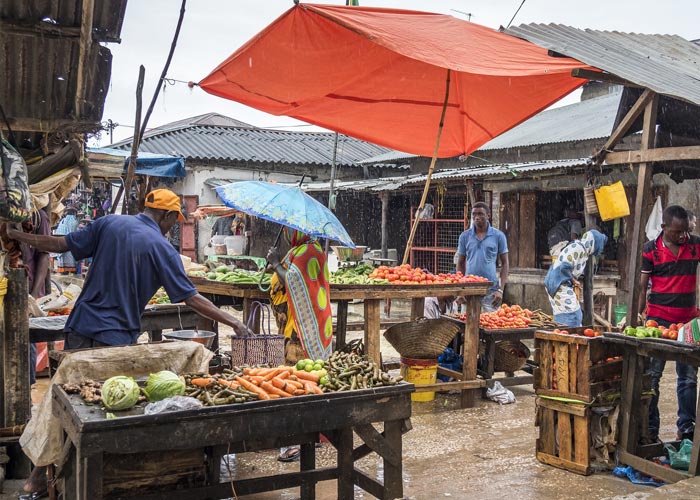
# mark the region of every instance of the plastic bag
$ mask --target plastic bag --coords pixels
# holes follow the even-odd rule
[[[506,388],[502,386],[501,382],[496,381],[492,388],[487,389],[486,394],[488,398],[499,403],[500,405],[514,403],[516,400],[513,392]]]
[[[630,215],[630,209],[624,187],[621,181],[609,185],[603,186],[595,190],[595,196],[601,219],[606,221]]]
[[[29,189],[27,165],[21,155],[14,149],[10,143],[3,138],[0,145],[0,161],[2,168],[2,174],[0,178],[0,218],[11,222],[20,223],[29,220],[31,213],[31,198]]]
[[[73,307],[82,290],[77,284],[71,284],[63,290],[62,294],[55,299],[41,305],[42,309],[47,312],[52,311],[57,311],[63,309],[69,309]]]
[[[613,469],[613,475],[623,478],[626,477],[634,484],[654,486],[662,486],[666,483],[656,481],[652,478],[634,469],[630,466],[622,467],[624,466],[618,466]]]
[[[696,318],[681,327],[678,331],[678,336],[677,341],[680,342],[693,345],[700,344],[700,320]]]
[[[204,404],[202,402],[194,398],[185,396],[175,396],[168,398],[149,404],[145,407],[144,414],[148,415],[155,414],[177,411],[192,410],[201,408]]]
[[[672,444],[665,444],[664,447],[668,453],[671,467],[678,470],[688,471],[689,467],[693,444],[691,440],[687,439],[683,439],[678,452]]]

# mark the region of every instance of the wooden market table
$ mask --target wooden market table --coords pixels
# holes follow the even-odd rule
[[[403,497],[402,468],[402,434],[410,429],[412,384],[402,383],[394,386],[221,406],[143,416],[142,404],[124,413],[132,415],[108,419],[104,410],[92,405],[86,405],[77,394],[67,395],[59,385],[52,386],[53,410],[73,448],[64,467],[66,498],[85,500],[121,497],[114,488],[124,488],[128,478],[124,471],[157,471],[156,463],[144,464],[155,457],[169,468],[170,475],[183,472],[172,469],[176,457],[191,452],[184,485],[181,477],[177,489],[164,483],[165,475],[145,478],[161,480],[156,492],[140,490],[126,493],[129,499],[162,500],[224,499],[232,497],[232,485],[238,496],[300,486],[302,500],[315,499],[316,482],[337,479],[337,499],[353,500],[355,485],[380,499],[394,499]],[[220,458],[226,454],[272,449],[301,443],[300,471],[290,473],[220,482]],[[315,444],[322,433],[338,451],[337,466],[316,468]],[[356,467],[355,462],[375,451],[383,460],[383,483]],[[355,433],[364,443],[356,448],[353,442]],[[143,485],[144,477],[140,475],[135,483]]]
[[[531,372],[526,375],[516,375],[511,372],[505,372],[505,377],[494,378],[495,368],[496,344],[501,341],[512,341],[516,342],[528,339],[534,339],[536,328],[492,329],[479,328],[479,341],[484,344],[483,360],[480,368],[477,373],[486,380],[487,387],[492,387],[495,381],[500,382],[503,386],[532,385],[535,380]],[[449,315],[443,315],[442,317],[461,326],[465,326],[465,322],[459,319]],[[438,372],[444,375],[450,375],[450,371],[438,366]],[[522,369],[532,372],[533,365],[528,362]]]
[[[351,300],[362,300],[364,304],[364,342],[366,354],[377,363],[381,363],[380,342],[380,305],[382,300],[391,299],[402,299],[411,300],[411,319],[422,317],[424,312],[424,298],[429,297],[452,297],[461,296],[466,298],[466,314],[469,321],[464,322],[463,373],[451,372],[450,376],[455,377],[457,381],[416,387],[417,392],[454,389],[461,390],[461,407],[470,407],[474,405],[479,390],[486,385],[485,381],[477,378],[478,328],[481,306],[481,298],[489,293],[490,282],[474,282],[468,283],[425,285],[345,285],[331,284],[330,290],[331,300],[338,302],[337,315],[337,330],[336,347],[345,345],[348,304]],[[246,321],[254,301],[266,301],[270,298],[267,292],[263,292],[255,285],[224,283],[198,278],[191,278],[200,294],[211,296],[215,303],[222,303],[216,296],[238,297],[243,299],[244,322]]]
[[[688,473],[659,465],[647,459],[664,455],[663,443],[640,445],[638,437],[639,422],[644,418],[638,412],[647,407],[639,404],[642,393],[642,379],[645,358],[652,357],[689,364],[696,367],[700,366],[700,346],[687,345],[672,340],[652,338],[641,339],[617,333],[603,333],[603,341],[623,346],[624,352],[623,363],[620,436],[618,442],[618,460],[650,476],[672,483],[700,475],[700,426],[696,425],[693,440],[693,446]],[[700,397],[696,411],[700,415]],[[678,449],[679,442],[673,442],[674,446]]]

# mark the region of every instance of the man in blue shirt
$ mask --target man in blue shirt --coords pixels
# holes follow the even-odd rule
[[[457,271],[466,274],[478,275],[486,278],[494,283],[489,294],[482,301],[482,309],[486,312],[494,311],[502,302],[504,289],[509,271],[508,250],[506,238],[504,233],[492,227],[489,222],[489,209],[487,203],[478,202],[473,205],[471,213],[472,221],[472,226],[460,235],[458,245]],[[497,260],[501,263],[500,282],[497,273]]]
[[[141,315],[155,292],[163,285],[173,303],[184,302],[203,317],[231,326],[237,334],[245,334],[247,330],[244,324],[229,314],[219,309],[198,293],[185,273],[180,256],[164,236],[177,221],[183,221],[180,198],[174,193],[165,189],[159,189],[147,194],[144,213],[133,216],[111,215],[102,217],[86,227],[65,236],[46,236],[34,235],[8,228],[8,236],[39,250],[58,253],[70,251],[77,260],[92,257],[93,261],[81,293],[66,323],[66,350],[111,345],[125,345],[135,343],[141,332]]]

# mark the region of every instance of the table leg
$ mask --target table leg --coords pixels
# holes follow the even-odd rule
[[[699,460],[700,448],[700,426],[696,425],[695,427],[693,439],[693,445],[691,453],[691,457],[689,465],[688,473],[693,476],[697,476],[700,475],[700,464]],[[696,415],[700,415],[700,398],[698,398],[698,402],[696,410]]]
[[[76,456],[75,467],[75,474],[77,489],[77,495],[76,500],[98,500],[103,498],[103,457],[102,453],[97,453],[86,456],[78,450]]]
[[[346,345],[347,322],[348,304],[348,300],[339,300],[337,306],[337,310],[336,343],[335,350],[339,350]]]
[[[364,340],[365,354],[377,364],[381,363],[380,340],[380,299],[364,299]]]
[[[316,466],[315,461],[315,443],[302,443],[300,447],[301,452],[300,459],[300,468],[301,472],[314,470]],[[316,483],[312,481],[303,481],[300,490],[302,500],[316,500],[315,491]]]
[[[414,320],[424,316],[424,304],[425,300],[424,297],[418,297],[412,299],[411,304],[411,309],[410,316],[411,320]]]
[[[252,308],[252,304],[255,300],[248,298],[243,298],[243,321],[247,326]],[[251,330],[256,333],[260,333],[260,314],[256,314],[252,321]]]
[[[463,348],[463,381],[471,381],[477,379],[477,363],[479,336],[479,323],[481,303],[481,297],[477,296],[466,296],[466,313]],[[461,407],[466,408],[474,406],[478,389],[463,389],[461,395]]]
[[[487,378],[492,378],[495,371],[495,349],[496,343],[491,336],[486,336],[486,350],[488,358],[487,361],[486,370]]]
[[[383,461],[384,471],[384,492],[385,498],[392,499],[399,498],[403,498],[402,467],[400,459],[397,465],[390,462],[385,457]],[[401,429],[403,421],[388,421],[384,423],[384,433],[386,441],[391,448],[395,451],[398,457],[402,457],[402,434]]]
[[[149,342],[149,343],[162,341],[162,331],[163,330],[159,329],[148,330]]]
[[[620,438],[618,444],[619,448],[631,454],[636,454],[638,442],[638,419],[637,417],[639,406],[635,404],[641,395],[641,379],[643,372],[643,357],[639,356],[634,349],[626,349],[623,361],[623,366],[621,400],[621,404],[620,411],[621,415]]]
[[[337,461],[338,472],[337,487],[337,496],[338,500],[354,500],[354,485],[353,476],[354,464],[352,455],[353,449],[353,432],[351,428],[347,428],[338,430]]]

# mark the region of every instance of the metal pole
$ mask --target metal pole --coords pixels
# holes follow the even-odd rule
[[[334,183],[336,174],[337,144],[338,146],[338,134],[336,131],[334,134],[334,141],[330,181],[329,191],[328,208],[334,211],[335,207],[335,204],[333,200]],[[326,238],[324,248],[325,253],[327,253],[329,248],[329,240]]]

